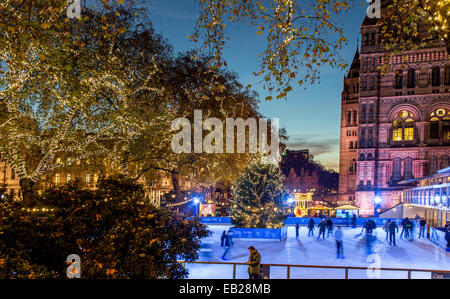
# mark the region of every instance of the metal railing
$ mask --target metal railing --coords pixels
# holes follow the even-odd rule
[[[261,264],[261,267],[267,266],[272,267],[283,267],[287,268],[286,274],[286,278],[289,279],[291,278],[291,268],[303,268],[326,269],[336,269],[345,270],[345,279],[349,279],[349,270],[368,270],[368,267],[339,266],[330,266],[308,265],[303,265],[281,264]],[[386,271],[408,272],[407,273],[408,280],[412,278],[412,272],[427,273],[437,273],[450,274],[450,270],[442,270],[420,269],[391,268],[369,268],[373,270]],[[227,262],[194,261],[189,262],[185,261],[178,261],[184,266],[182,267],[186,268],[186,264],[196,264],[219,265],[233,265],[233,275],[232,279],[236,279],[236,269],[238,265],[249,266],[245,263]]]

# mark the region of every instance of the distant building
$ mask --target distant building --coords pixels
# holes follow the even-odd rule
[[[390,63],[394,71],[383,75],[377,68],[383,63],[386,52],[379,42],[379,26],[376,19],[366,18],[361,27],[361,51],[357,51],[349,71],[344,80],[344,89],[342,95],[341,125],[339,201],[352,202],[361,209],[360,215],[365,216],[374,215],[374,197],[381,198],[380,210],[386,210],[401,202],[404,186],[397,184],[403,180],[424,177],[450,165],[450,57],[445,45],[438,42],[416,50],[407,51],[392,57]]]
[[[13,198],[17,198],[20,197],[20,186],[18,178],[13,168],[12,168],[3,160],[2,160],[0,156],[0,187],[1,189],[5,189],[5,192]]]

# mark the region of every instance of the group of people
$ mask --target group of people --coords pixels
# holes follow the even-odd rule
[[[338,259],[344,259],[343,241],[344,237],[344,233],[339,225],[333,233],[333,222],[331,219],[324,217],[317,226],[319,230],[318,240],[322,235],[325,240],[325,233],[328,229],[327,237],[334,236],[336,243],[336,254]],[[252,279],[257,279],[261,278],[261,255],[253,245],[248,248],[250,255],[247,263],[249,278]],[[385,224],[383,228],[386,233],[386,241],[389,241],[390,245],[396,246],[396,235],[399,231],[399,228],[395,221],[389,219]],[[405,237],[406,239],[410,239],[413,233],[414,223],[412,220],[407,217],[401,221],[402,230],[400,238]],[[221,238],[221,246],[226,248],[221,259],[225,260],[228,253],[233,244],[231,231],[223,231]],[[376,223],[371,219],[369,219],[363,223],[361,233],[365,231],[367,235],[372,235],[373,231],[376,227]],[[426,220],[420,217],[415,219],[418,223],[420,227],[419,238],[425,238],[426,224]],[[450,221],[445,226],[445,236],[447,243],[447,251],[450,251]],[[314,236],[314,230],[315,226],[314,219],[310,218],[307,226],[309,231],[307,236]],[[295,226],[296,238],[299,238],[299,232],[300,226],[297,222]],[[353,226],[356,224],[352,222]]]
[[[322,219],[317,226],[319,229],[319,234],[317,238],[318,240],[322,236],[324,240],[325,238],[325,234],[327,231],[327,238],[334,235],[333,234],[333,228],[334,224],[331,218],[323,217]],[[308,237],[312,236],[313,238],[314,234],[315,223],[313,218],[310,218],[307,226],[308,228]],[[300,224],[296,223],[296,238],[300,237],[299,236],[299,225]]]
[[[317,226],[319,230],[319,234],[317,238],[318,240],[322,236],[323,239],[325,239],[325,234],[327,231],[327,238],[334,236],[336,243],[337,259],[341,259],[345,258],[343,252],[343,240],[344,234],[340,226],[337,227],[336,231],[334,231],[334,224],[331,218],[323,217]],[[308,237],[314,237],[315,222],[313,218],[310,218],[307,225],[308,229]],[[298,223],[296,223],[295,228],[296,234],[296,238],[299,238],[299,229],[300,227]]]

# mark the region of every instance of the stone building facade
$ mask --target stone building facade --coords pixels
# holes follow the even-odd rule
[[[339,201],[351,201],[361,208],[360,214],[367,216],[376,214],[374,209],[385,210],[402,201],[402,185],[397,185],[401,181],[423,177],[433,173],[437,170],[449,166],[450,148],[450,57],[445,45],[437,43],[417,50],[404,52],[390,58],[391,71],[387,74],[379,72],[379,66],[384,63],[386,52],[378,43],[378,35],[379,27],[370,19],[366,18],[361,27],[361,51],[356,54],[348,75],[344,78],[344,90],[342,94],[341,138],[340,149],[340,174]],[[375,203],[375,198],[379,199],[380,203]]]

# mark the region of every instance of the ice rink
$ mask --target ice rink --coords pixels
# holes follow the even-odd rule
[[[342,227],[344,234],[344,253],[345,259],[337,259],[334,237],[317,240],[318,228],[315,229],[315,237],[308,237],[307,227],[301,227],[299,239],[295,239],[295,227],[289,225],[287,240],[283,242],[265,241],[233,240],[234,244],[230,251],[227,262],[246,262],[249,254],[247,248],[252,244],[261,253],[261,263],[273,264],[340,266],[368,267],[372,265],[387,268],[425,269],[434,270],[450,270],[450,253],[436,246],[427,239],[417,239],[418,235],[416,230],[413,241],[402,239],[397,234],[397,247],[390,246],[386,240],[386,234],[382,228],[378,228],[374,231],[372,239],[369,243],[365,234],[361,234],[361,227],[353,228]],[[208,226],[213,235],[202,241],[199,261],[222,262],[221,257],[224,251],[220,244],[220,236],[224,230],[228,231],[229,226],[217,225]],[[189,278],[232,278],[233,265],[221,265],[189,264],[185,266],[190,270]],[[330,269],[290,268],[290,278],[345,278],[345,269]],[[349,269],[349,278],[407,278],[407,272],[354,270]],[[283,267],[270,267],[270,278],[286,278],[287,269]],[[236,271],[236,278],[248,278],[247,267],[238,265]],[[412,272],[412,278],[431,278],[431,273]]]

